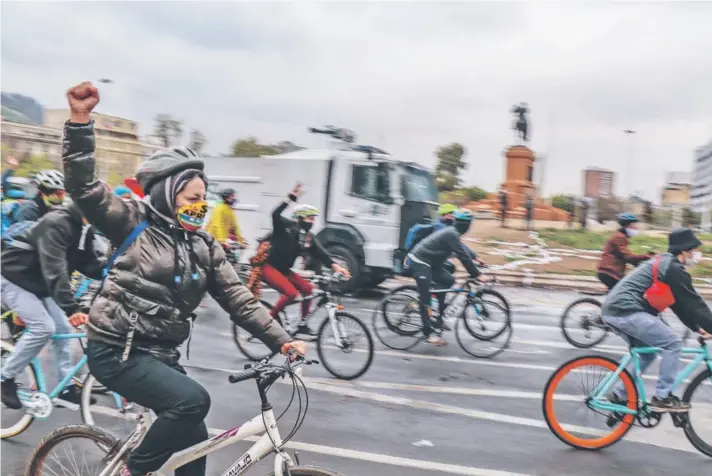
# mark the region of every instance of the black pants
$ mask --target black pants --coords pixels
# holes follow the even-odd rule
[[[411,261],[410,267],[418,289],[420,303],[420,310],[423,328],[423,333],[427,338],[433,331],[430,316],[431,288],[433,283],[444,288],[448,288],[452,286],[454,282],[454,276],[441,267],[435,268]],[[437,294],[439,306],[439,315],[438,319],[441,320],[445,309],[445,293]]]
[[[131,453],[128,462],[132,475],[144,475],[149,472],[158,470],[174,453],[205,440],[209,436],[204,421],[210,407],[210,397],[206,390],[194,380],[187,376],[184,369],[175,361],[163,361],[147,353],[133,350],[125,362],[121,361],[123,348],[89,340],[87,348],[88,364],[92,375],[109,389],[118,393],[130,401],[153,410],[159,416],[150,428],[141,444]],[[203,457],[176,470],[176,476],[205,476],[207,458]]]
[[[609,275],[602,273],[598,273],[597,277],[608,289],[609,292],[619,281],[619,280]]]

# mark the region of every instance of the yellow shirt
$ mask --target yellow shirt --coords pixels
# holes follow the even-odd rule
[[[229,238],[229,236],[234,234],[239,242],[245,241],[241,233],[235,212],[229,204],[221,203],[216,206],[206,227],[206,231],[214,237],[219,242],[223,242]]]

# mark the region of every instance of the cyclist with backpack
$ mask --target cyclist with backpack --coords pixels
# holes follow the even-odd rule
[[[453,274],[444,269],[444,265],[451,255],[455,253],[472,278],[476,278],[481,274],[471,255],[465,250],[465,246],[460,237],[467,233],[474,218],[472,212],[463,208],[452,213],[454,224],[430,235],[417,244],[407,256],[412,273],[415,278],[419,293],[420,309],[423,326],[423,332],[428,343],[440,346],[447,344],[442,338],[434,335],[431,319],[432,311],[430,307],[431,295],[430,291],[434,283],[445,288],[452,286],[454,282]],[[444,328],[442,317],[445,307],[445,294],[438,294],[440,313],[437,324]]]
[[[207,439],[208,433],[204,420],[210,407],[210,396],[200,384],[187,375],[180,363],[179,346],[190,338],[195,309],[208,291],[235,323],[245,328],[275,352],[287,353],[292,349],[303,355],[306,351],[305,343],[293,340],[266,311],[242,284],[217,240],[201,230],[207,211],[207,181],[203,173],[204,162],[193,150],[183,147],[158,151],[140,164],[135,178],[146,195],[143,200],[123,200],[112,193],[108,185],[95,179],[95,133],[91,113],[99,101],[99,92],[91,83],[85,82],[67,91],[71,114],[64,128],[63,157],[68,192],[81,211],[117,248],[105,270],[103,283],[89,311],[87,355],[91,374],[110,390],[157,413],[156,420],[119,472],[120,476],[143,475],[157,470],[176,452]],[[207,462],[204,456],[175,471],[177,476],[204,476]]]
[[[624,278],[611,290],[602,306],[602,319],[609,325],[633,347],[643,346],[658,347],[662,349],[658,383],[651,404],[651,410],[657,412],[687,412],[691,405],[682,401],[670,391],[676,379],[682,341],[678,335],[659,318],[658,314],[669,307],[687,327],[708,339],[712,336],[712,312],[703,299],[694,289],[691,276],[686,269],[693,267],[700,262],[702,255],[700,249],[702,243],[690,228],[679,228],[671,232],[668,239],[668,252],[639,266]],[[608,398],[615,402],[625,404],[626,397],[622,382]],[[657,354],[640,354],[639,358],[641,375],[652,363]]]
[[[601,258],[597,267],[598,271],[598,279],[610,290],[624,277],[627,264],[631,264],[636,265],[649,259],[653,254],[633,254],[628,247],[630,238],[638,235],[640,231],[637,224],[639,220],[637,216],[631,213],[620,213],[617,217],[620,228],[608,240],[605,245]]]
[[[27,222],[33,225],[7,242],[1,254],[2,266],[2,301],[19,315],[25,323],[26,330],[19,339],[13,352],[3,366],[1,389],[2,402],[9,408],[18,409],[23,407],[18,397],[15,377],[22,372],[55,333],[67,334],[71,332],[70,323],[75,326],[86,323],[87,315],[82,313],[71,286],[71,276],[75,269],[90,277],[100,278],[105,261],[94,254],[94,233],[75,204],[70,204],[52,211],[36,222]],[[71,358],[71,340],[61,339],[53,341],[56,362],[58,366],[60,379],[71,373],[73,366]],[[76,404],[80,403],[81,390],[74,385],[70,385],[60,394],[59,398]]]
[[[64,177],[62,173],[56,170],[42,170],[35,175],[33,179],[37,185],[38,191],[34,198],[23,203],[16,213],[16,222],[27,221],[36,221],[53,209],[53,208],[62,204],[65,197],[65,192]]]

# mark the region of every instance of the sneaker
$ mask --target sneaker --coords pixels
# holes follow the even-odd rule
[[[688,412],[691,407],[689,403],[682,402],[678,397],[669,393],[668,397],[661,399],[656,396],[652,398],[650,406],[651,410],[660,413],[683,413]]]
[[[14,379],[7,379],[0,382],[0,394],[2,402],[6,406],[11,409],[18,409],[22,408],[22,404],[19,398],[17,391],[18,386]]]
[[[73,384],[68,386],[59,394],[58,398],[67,402],[73,403],[79,405],[81,404],[81,397],[82,391],[77,385]],[[95,398],[91,396],[90,400],[90,404],[94,404],[97,402]]]
[[[298,325],[297,334],[305,336],[314,337],[317,335],[317,332],[311,330],[307,324],[306,323],[302,323]]]
[[[439,346],[443,346],[447,345],[447,342],[442,338],[438,336],[434,335],[431,335],[427,338],[426,342],[429,344]]]

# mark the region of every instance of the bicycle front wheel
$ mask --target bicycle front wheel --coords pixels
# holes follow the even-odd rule
[[[339,379],[352,380],[361,376],[369,369],[372,363],[374,354],[374,347],[373,340],[365,324],[358,318],[346,312],[336,312],[333,318],[328,318],[324,320],[318,332],[317,343],[317,351],[322,364],[328,372]]]
[[[101,473],[107,463],[103,461],[107,454],[107,449],[113,448],[119,440],[109,433],[99,428],[83,425],[72,425],[57,429],[46,436],[42,439],[30,457],[26,473],[27,476],[43,476],[49,474],[66,474],[68,468],[73,468],[72,476],[95,476]]]
[[[483,326],[482,316],[476,315],[474,306],[467,306],[455,324],[455,337],[462,350],[474,357],[481,358],[492,358],[500,354],[509,347],[513,333],[508,314],[502,306],[494,302],[487,302],[488,322]],[[494,329],[494,333],[488,332],[490,328]],[[502,323],[497,323],[498,318]]]
[[[34,419],[31,415],[27,414],[24,407],[16,410],[5,407],[1,413],[1,420],[0,439],[10,438],[18,435],[28,428],[32,423]],[[21,386],[18,390],[18,395],[23,402],[27,393],[38,390],[37,379],[37,371],[31,362],[22,373],[18,375],[15,380]],[[0,343],[0,356],[2,361],[3,368],[7,359],[14,350],[14,345],[10,342],[3,340]]]
[[[706,455],[712,457],[712,373],[708,368],[697,375],[687,387],[683,396],[683,401],[691,404],[691,408],[688,414],[689,424],[684,430],[685,434],[690,442],[697,450]]]
[[[584,349],[593,347],[601,343],[606,337],[609,331],[608,327],[603,323],[601,315],[601,304],[598,300],[591,298],[584,298],[576,301],[569,305],[561,316],[560,327],[565,338],[570,344],[578,348]]]

